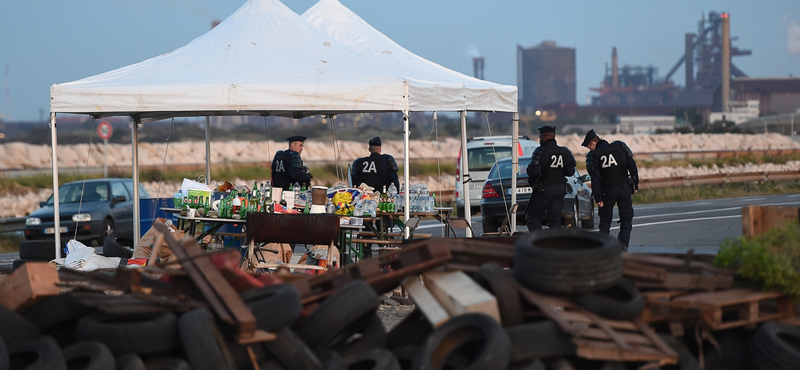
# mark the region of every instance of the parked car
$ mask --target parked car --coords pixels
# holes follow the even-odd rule
[[[507,216],[507,211],[511,206],[511,183],[512,167],[511,158],[505,158],[498,161],[490,170],[482,190],[482,196],[480,204],[484,232],[492,232],[497,230]],[[594,228],[594,205],[590,186],[586,185],[590,180],[588,174],[581,176],[576,168],[575,174],[567,177],[567,191],[562,209],[562,225],[577,226],[577,221],[581,222],[580,226],[584,228]],[[517,216],[517,224],[525,225],[525,213],[532,189],[529,183],[526,169],[530,161],[530,157],[521,158],[519,162],[519,172],[517,176],[517,204],[519,204]]]
[[[102,246],[107,236],[114,232],[133,232],[133,179],[119,178],[106,178],[66,183],[59,188],[60,204],[60,231],[62,240],[76,239],[88,245],[95,241]],[[48,200],[39,204],[41,208],[28,215],[24,232],[26,240],[53,240],[55,231],[53,195]],[[149,198],[150,194],[139,184],[140,198]]]
[[[469,138],[467,144],[468,172],[471,179],[469,183],[469,195],[472,212],[478,211],[480,205],[483,185],[488,175],[490,170],[497,160],[511,156],[512,138],[509,134],[505,136],[489,136]],[[464,189],[462,177],[460,173],[461,151],[459,151],[456,167],[455,186],[457,212],[459,216],[464,216],[464,200],[462,196]],[[539,146],[538,142],[531,140],[526,136],[520,136],[518,143],[519,158],[526,156],[530,157],[535,149]]]

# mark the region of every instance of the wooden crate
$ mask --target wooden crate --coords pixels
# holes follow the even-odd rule
[[[61,290],[57,285],[60,281],[55,265],[45,262],[27,262],[18,268],[5,278],[0,286],[0,304],[12,310],[21,311],[43,298],[60,294]]]
[[[799,222],[800,207],[794,206],[766,206],[754,205],[742,207],[742,220],[743,236],[748,237],[752,237],[760,234],[771,228],[779,226],[789,221]]]
[[[673,298],[665,300],[649,300],[648,304],[655,306],[659,305],[673,308],[699,310],[704,323],[714,330],[733,328],[761,322],[785,319],[794,316],[794,310],[790,298],[782,293],[770,292],[762,292],[749,289],[733,289],[723,291],[678,295]]]
[[[577,305],[571,298],[550,296],[534,292],[519,285],[520,293],[525,300],[540,309],[542,314],[556,322],[563,331],[572,335],[572,341],[576,345],[578,357],[595,360],[644,362],[654,362],[660,366],[677,363],[678,354],[670,347],[640,318],[633,321],[618,321],[601,318]]]

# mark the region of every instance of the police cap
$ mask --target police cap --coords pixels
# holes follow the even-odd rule
[[[589,147],[588,146],[592,141],[593,139],[598,137],[594,131],[593,129],[592,129],[587,132],[585,137],[584,140],[581,145],[585,147]]]
[[[304,142],[307,138],[307,137],[299,135],[295,135],[288,138],[286,140],[290,142],[299,141]]]
[[[538,130],[540,134],[545,133],[555,133],[556,131],[556,127],[551,125],[545,125],[540,127],[539,126]]]
[[[381,146],[381,141],[380,137],[377,137],[377,136],[369,140],[368,144],[371,146]]]

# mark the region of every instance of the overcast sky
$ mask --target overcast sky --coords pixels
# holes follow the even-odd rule
[[[800,0],[501,0],[487,1],[465,0],[413,0],[393,1],[371,0],[339,0],[377,29],[414,53],[462,73],[473,75],[472,56],[478,54],[485,57],[485,79],[504,84],[516,84],[516,46],[532,47],[546,40],[554,40],[558,45],[576,48],[577,62],[577,102],[583,105],[603,78],[606,63],[610,64],[612,46],[617,46],[620,64],[655,66],[663,77],[684,52],[684,33],[697,31],[700,18],[709,11],[730,13],[733,46],[753,51],[753,55],[734,58],[734,64],[751,77],[782,77],[800,75]],[[4,74],[0,104],[0,113],[12,121],[35,120],[49,112],[49,88],[52,84],[72,81],[142,61],[180,47],[208,31],[213,20],[222,20],[237,10],[246,0],[1,0],[0,6],[0,70]],[[284,4],[300,15],[314,4],[316,0],[285,0]],[[685,85],[682,68],[672,77],[676,84]]]

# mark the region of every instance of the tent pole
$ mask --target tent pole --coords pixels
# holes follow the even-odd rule
[[[134,246],[138,244],[141,233],[140,226],[140,204],[139,183],[138,160],[138,127],[141,122],[140,118],[137,117],[131,120],[132,153],[132,170],[133,192],[133,242]]]
[[[60,199],[58,179],[57,150],[56,112],[51,112],[50,115],[51,139],[53,183],[54,226],[55,245],[54,245],[56,258],[61,258],[60,251],[60,245],[61,241],[60,234]]]
[[[206,125],[205,130],[206,138],[205,142],[206,158],[206,180],[205,184],[208,185],[210,184],[211,169],[210,166],[210,117],[206,115]]]
[[[516,191],[517,187],[517,175],[519,171],[519,117],[518,113],[514,112],[512,120],[512,174],[511,197],[511,205],[512,205],[517,203],[517,195]],[[510,230],[512,234],[516,231],[516,226],[517,214],[515,210],[510,216]]]
[[[462,181],[469,179],[468,168],[467,136],[466,123],[466,119],[467,111],[460,111],[461,125],[461,167]],[[471,220],[470,187],[470,182],[463,182],[463,187],[464,207],[465,213],[464,217],[471,226],[472,224]],[[471,237],[473,236],[470,229],[466,229],[466,237]]]
[[[410,218],[410,186],[411,188],[410,179],[410,161],[409,142],[410,138],[409,125],[409,111],[403,111],[404,135],[404,174],[403,172],[405,186],[404,193],[404,224],[407,223]],[[410,231],[408,227],[404,227],[404,238],[407,239],[410,235]]]

